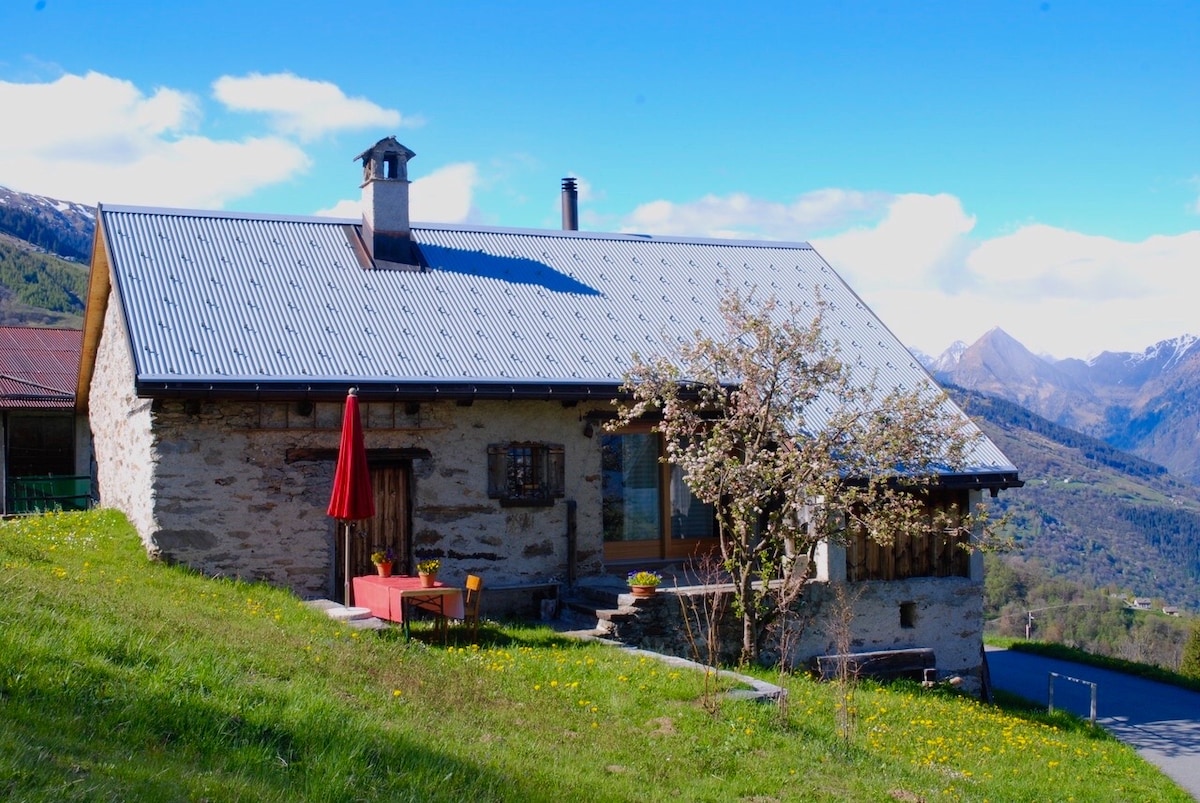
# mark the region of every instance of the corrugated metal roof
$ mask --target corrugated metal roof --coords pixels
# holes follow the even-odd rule
[[[77,330],[32,328],[27,327],[0,327],[0,409],[59,409],[73,407],[81,348],[81,332]]]
[[[363,386],[440,388],[469,386],[493,395],[537,388],[611,393],[629,366],[631,354],[665,353],[699,329],[720,332],[719,302],[730,285],[815,310],[817,291],[827,304],[830,331],[842,348],[843,356],[865,376],[877,369],[880,387],[913,389],[929,379],[927,372],[809,244],[691,239],[635,235],[454,226],[413,226],[412,235],[428,271],[363,270],[351,242],[356,221],[103,206],[101,215],[116,284],[129,329],[139,385],[143,392],[184,388]],[[1014,470],[990,442],[977,453],[979,466]]]

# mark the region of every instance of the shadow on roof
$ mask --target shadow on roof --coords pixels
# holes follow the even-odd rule
[[[556,270],[547,264],[525,257],[491,255],[481,251],[458,249],[430,244],[421,244],[417,246],[426,265],[433,269],[509,282],[536,285],[555,292],[589,295],[600,295],[599,291],[579,281]]]

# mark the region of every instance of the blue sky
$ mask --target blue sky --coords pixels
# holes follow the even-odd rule
[[[582,229],[811,241],[906,344],[931,353],[999,326],[1037,352],[1084,357],[1106,350],[1139,351],[1162,339],[1200,332],[1194,299],[1200,277],[1200,2],[998,1],[990,2],[639,2],[579,3],[389,2],[356,6],[291,2],[88,3],[64,0],[5,0],[0,18],[0,185],[65,200],[288,213],[355,214],[361,172],[352,158],[381,137],[392,134],[418,154],[411,164],[413,220],[553,228],[559,225],[559,179],[572,174],[580,179]]]

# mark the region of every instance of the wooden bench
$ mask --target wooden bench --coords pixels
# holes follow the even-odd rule
[[[823,680],[830,680],[839,676],[844,665],[851,677],[867,677],[884,680],[901,678],[917,680],[925,680],[925,670],[936,668],[934,649],[929,648],[904,649],[817,656],[811,660],[813,673]]]

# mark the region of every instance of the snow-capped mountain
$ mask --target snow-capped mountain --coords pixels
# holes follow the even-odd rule
[[[19,192],[0,186],[0,232],[51,254],[75,261],[86,262],[90,259],[92,237],[95,226],[95,209],[87,205]]]
[[[1200,398],[1200,349],[1197,337],[1187,334],[1154,344],[1141,352],[1105,352],[1087,361],[1076,359],[1054,360],[1037,356],[1002,330],[996,328],[965,349],[958,342],[932,362],[930,370],[940,382],[982,392],[1012,401],[1054,422],[1092,436],[1164,466],[1180,476],[1195,482],[1200,481]]]

